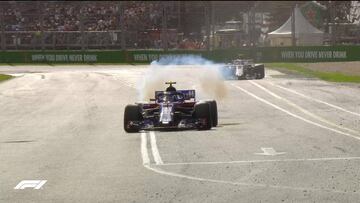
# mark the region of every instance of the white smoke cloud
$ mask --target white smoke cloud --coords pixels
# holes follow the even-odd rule
[[[138,91],[139,99],[143,101],[148,101],[149,99],[154,97],[154,92],[158,90],[165,90],[166,87],[165,82],[170,81],[174,81],[178,83],[174,86],[178,89],[196,89],[197,99],[204,99],[206,98],[219,100],[225,98],[228,91],[224,82],[223,74],[221,67],[225,64],[217,64],[200,56],[194,55],[174,55],[162,57],[157,61],[153,61],[138,85]]]

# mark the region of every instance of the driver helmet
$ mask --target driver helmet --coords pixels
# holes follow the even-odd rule
[[[171,85],[173,84],[170,84],[170,86],[166,88],[166,91],[170,92],[171,91],[176,91],[176,88]]]

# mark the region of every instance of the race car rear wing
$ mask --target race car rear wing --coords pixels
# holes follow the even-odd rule
[[[182,93],[184,95],[184,99],[186,100],[195,99],[195,90],[178,90],[175,92]],[[161,94],[165,92],[163,91],[155,91],[155,98],[157,98],[159,94]]]
[[[180,93],[184,94],[185,100],[195,99],[195,90],[179,90],[176,92],[182,92]]]

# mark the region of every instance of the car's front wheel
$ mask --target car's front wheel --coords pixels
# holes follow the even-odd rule
[[[214,100],[208,100],[205,102],[209,103],[210,107],[210,111],[212,120],[212,127],[216,127],[218,124],[218,117],[217,106],[217,102]]]
[[[211,129],[212,125],[212,121],[210,108],[210,104],[206,102],[202,103],[199,103],[195,105],[194,110],[194,116],[196,119],[200,119],[206,122],[202,124],[203,125],[200,125],[198,129],[201,130],[207,130]]]
[[[124,130],[129,133],[132,133],[139,132],[140,129],[139,126],[129,124],[132,122],[136,122],[141,121],[140,107],[137,105],[128,105],[125,107],[124,116]]]

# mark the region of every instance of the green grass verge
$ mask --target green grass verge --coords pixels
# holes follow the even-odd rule
[[[316,71],[305,68],[298,63],[266,63],[265,65],[266,67],[275,69],[280,70],[287,70],[292,72],[296,72],[306,76],[315,77],[326,81],[335,82],[343,82],[356,83],[360,83],[360,76],[347,75],[340,73],[330,72],[326,72]]]
[[[12,78],[13,76],[8,75],[0,74],[0,82],[7,80]]]

